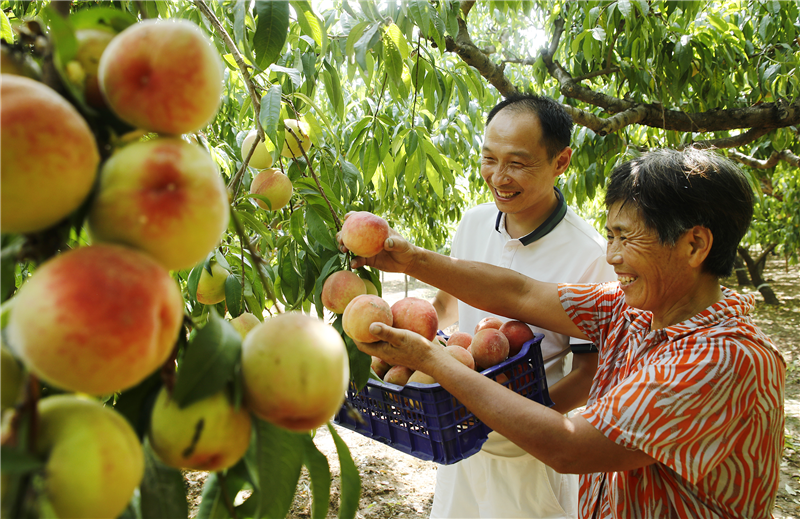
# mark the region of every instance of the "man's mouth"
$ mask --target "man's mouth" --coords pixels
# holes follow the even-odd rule
[[[632,284],[632,283],[638,279],[638,277],[619,275],[618,278],[620,285],[625,286]]]
[[[521,192],[515,191],[504,191],[497,188],[494,188],[495,195],[498,200],[510,200],[516,196]]]

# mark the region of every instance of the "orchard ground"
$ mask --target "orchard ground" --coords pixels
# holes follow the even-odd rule
[[[773,514],[775,519],[800,518],[800,333],[800,266],[787,267],[781,259],[769,258],[764,274],[782,303],[778,308],[766,305],[759,294],[755,320],[772,339],[783,354],[787,364],[785,407],[786,415],[785,446],[781,469],[781,482]],[[358,519],[384,519],[389,518],[422,519],[429,517],[435,483],[437,464],[419,460],[349,430],[335,426],[349,448],[362,477],[362,492]],[[383,281],[384,298],[391,304],[407,295],[431,300],[436,290],[411,278],[406,281],[402,275],[385,274]],[[333,480],[328,518],[337,518],[339,493],[339,466],[333,441],[325,427],[319,429],[314,441],[329,460]],[[311,518],[310,509],[311,495],[310,482],[304,468],[299,482],[293,505],[287,518]],[[192,516],[196,514],[206,473],[202,472],[185,472]],[[726,286],[743,293],[754,292],[754,287],[737,287],[735,278],[726,280]]]

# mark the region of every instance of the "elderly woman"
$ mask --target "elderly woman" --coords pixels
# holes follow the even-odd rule
[[[449,258],[415,247],[393,232],[378,257],[354,260],[355,267],[365,263],[384,270],[402,272],[442,289],[473,306],[600,345],[599,366],[585,411],[569,418],[514,393],[466,367],[416,334],[374,322],[369,330],[383,342],[357,345],[361,351],[429,374],[488,425],[561,473],[581,473],[580,517],[686,518],[771,517],[778,481],[784,429],[783,399],[785,364],[779,352],[749,317],[755,300],[721,287],[718,281],[731,273],[738,243],[747,230],[752,214],[752,193],[746,178],[731,162],[711,152],[658,150],[623,164],[612,173],[607,192],[607,261],[614,266],[619,281],[605,284],[555,284],[539,282],[509,270]]]

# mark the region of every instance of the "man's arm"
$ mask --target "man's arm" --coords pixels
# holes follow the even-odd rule
[[[434,346],[416,333],[387,326],[381,323],[372,323],[369,332],[387,342],[356,343],[360,350],[379,357],[390,363],[399,363],[428,374],[487,425],[560,473],[583,473],[629,470],[653,464],[655,460],[641,451],[628,449],[609,439],[580,416],[569,418],[512,391],[479,373],[466,367],[442,349]]]
[[[458,300],[448,293],[438,290],[432,304],[437,312],[439,329],[445,329],[458,321]]]
[[[573,351],[572,371],[549,388],[549,394],[555,405],[551,408],[561,413],[565,414],[572,410],[586,405],[587,400],[598,365],[598,353],[577,353]]]

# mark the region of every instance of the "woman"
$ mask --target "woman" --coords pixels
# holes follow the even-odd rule
[[[388,271],[403,272],[447,292],[472,306],[601,345],[599,365],[585,411],[569,418],[518,395],[467,368],[414,333],[374,323],[369,330],[385,342],[357,345],[364,352],[429,374],[489,426],[561,473],[581,473],[580,516],[656,518],[675,517],[770,517],[777,489],[784,428],[783,399],[785,364],[779,352],[749,318],[755,296],[742,296],[720,286],[719,279],[731,273],[737,247],[752,218],[752,193],[745,177],[731,162],[711,152],[658,150],[623,164],[612,173],[607,192],[607,260],[616,270],[618,282],[590,285],[542,283],[506,269],[452,259],[413,246],[393,232],[378,257],[354,259],[354,267],[366,264]]]

